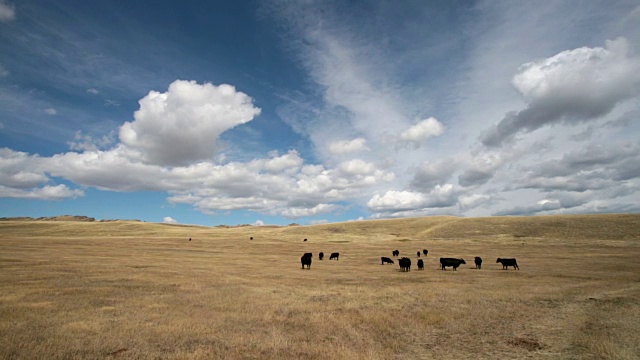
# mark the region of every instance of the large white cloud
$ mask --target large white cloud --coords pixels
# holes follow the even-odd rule
[[[224,84],[217,86],[210,83],[199,84],[194,81],[175,80],[169,87],[167,92],[163,93],[152,91],[139,102],[141,108],[134,113],[134,122],[126,122],[120,129],[120,139],[123,144],[140,151],[144,163],[173,166],[178,166],[211,159],[218,148],[218,138],[224,132],[236,126],[251,121],[261,110],[254,106],[250,97],[236,90],[233,86]]]
[[[630,54],[628,41],[624,38],[620,38],[606,42],[605,47],[584,47],[561,52],[549,58],[523,64],[512,80],[514,86],[521,94],[528,105],[526,109],[518,112],[510,112],[498,123],[487,131],[480,139],[485,146],[499,146],[505,141],[513,138],[516,134],[535,130],[545,125],[561,122],[570,123],[582,122],[599,118],[609,113],[617,104],[638,94],[638,85],[640,81],[640,57]]]

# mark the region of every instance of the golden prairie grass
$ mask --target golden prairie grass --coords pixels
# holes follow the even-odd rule
[[[99,358],[146,359],[348,359],[441,358],[636,359],[640,345],[640,215],[591,215],[577,216],[472,218],[440,217],[370,221],[310,226],[215,228],[165,225],[136,222],[0,221],[0,359],[94,359]],[[389,257],[395,248],[413,260],[412,272],[401,273],[397,265],[380,265],[380,255]],[[456,271],[439,271],[438,257],[464,257],[468,262]],[[496,257],[517,257],[521,270],[503,270]],[[424,271],[416,271],[416,250],[429,249]],[[314,254],[311,270],[301,270],[300,257],[306,251]],[[474,270],[473,256],[483,257],[483,270]],[[340,252],[340,261],[328,261],[330,252]],[[321,250],[326,254],[322,262],[316,256]]]

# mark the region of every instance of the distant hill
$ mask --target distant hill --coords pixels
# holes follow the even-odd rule
[[[70,215],[60,215],[62,216],[44,217],[35,218],[29,217],[4,217],[0,218],[0,221],[78,221],[89,222],[96,221],[96,219],[91,217],[84,216]]]
[[[462,217],[446,216],[359,221],[303,226],[248,226],[230,227],[220,226],[212,227],[189,225],[174,225],[127,220],[96,221],[92,218],[83,216],[62,216],[47,218],[24,218],[0,219],[0,232],[20,237],[37,236],[62,236],[69,237],[110,236],[205,237],[216,237],[232,239],[242,239],[252,237],[256,239],[269,239],[273,241],[300,241],[306,237],[311,242],[317,241],[341,243],[345,242],[398,241],[445,241],[463,239],[477,241],[592,240],[640,240],[640,214],[593,214],[587,215],[513,216],[466,218]]]

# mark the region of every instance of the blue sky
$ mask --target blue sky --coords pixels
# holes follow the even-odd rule
[[[0,1],[0,217],[82,215],[103,219],[123,219],[208,225],[315,223],[432,215],[476,216],[640,212],[640,4],[636,1],[213,1]]]

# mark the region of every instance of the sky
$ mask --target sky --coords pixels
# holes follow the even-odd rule
[[[102,219],[137,219],[142,221],[205,225],[302,225],[373,219],[445,215],[468,217],[640,212],[640,4],[637,0],[535,1],[314,1],[114,1],[0,0],[0,217],[82,215]]]

